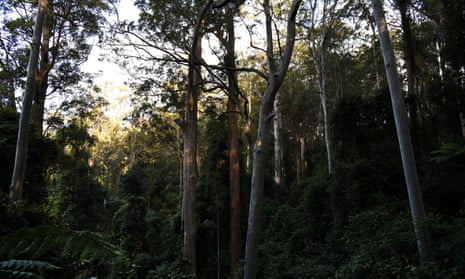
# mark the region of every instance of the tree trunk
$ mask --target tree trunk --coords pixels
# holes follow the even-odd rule
[[[37,73],[40,47],[40,42],[42,34],[42,28],[44,24],[45,13],[48,6],[48,0],[39,0],[38,12],[34,28],[30,54],[29,58],[27,74],[26,86],[24,94],[22,109],[19,125],[16,151],[14,168],[10,188],[10,194],[13,201],[20,201],[22,197],[22,192],[24,180],[27,156],[28,144],[28,137],[31,115],[32,103],[35,87],[35,81]]]
[[[408,13],[408,5],[409,0],[397,0],[401,17],[402,32],[403,42],[403,46],[407,77],[407,88],[409,97],[408,108],[408,118],[410,119],[411,129],[414,136],[417,131],[417,127],[418,117],[416,101],[416,72],[414,50],[412,34],[410,25],[410,19]]]
[[[313,58],[318,77],[318,86],[321,105],[323,119],[323,123],[324,139],[326,149],[328,173],[331,174],[333,173],[332,146],[330,135],[329,123],[328,100],[328,94],[326,88],[326,82],[325,63],[324,58],[325,60],[323,45],[323,40],[318,48],[318,50],[312,47]]]
[[[329,121],[328,102],[328,98],[325,83],[324,62],[320,61],[321,65],[316,67],[319,68],[319,87],[321,104],[322,108],[323,118],[324,138],[327,156],[327,163],[328,173],[331,174],[333,173],[332,147],[331,137],[330,136]],[[324,57],[322,54],[322,60]]]
[[[226,68],[228,71],[228,92],[229,96],[227,105],[228,119],[229,166],[230,206],[230,254],[231,276],[234,279],[239,278],[239,262],[241,255],[242,248],[241,233],[241,213],[240,190],[240,153],[237,121],[237,108],[241,104],[236,104],[234,100],[238,100],[239,94],[237,90],[237,76],[235,71],[229,70],[235,68],[235,37],[234,18],[235,8],[225,6],[227,18],[226,27],[227,31],[226,38],[226,54],[224,60]]]
[[[312,25],[312,31],[311,38],[313,42],[311,47],[311,51],[314,65],[318,76],[318,86],[322,112],[323,116],[323,120],[324,140],[326,149],[328,174],[333,174],[332,145],[330,134],[329,124],[328,93],[326,89],[326,81],[325,40],[327,36],[329,27],[322,26],[319,31],[316,30],[316,26]],[[321,23],[324,25],[328,25],[327,18],[327,3],[323,2],[324,7],[323,7]],[[316,0],[311,8],[312,10],[312,20],[314,20],[317,13]],[[316,32],[319,32],[318,37],[314,36]]]
[[[182,174],[183,178],[182,193],[183,193],[181,215],[183,227],[182,255],[188,278],[197,278],[197,261],[196,252],[197,229],[196,198],[196,185],[198,173],[197,164],[197,144],[198,110],[198,103],[201,87],[201,59],[202,47],[201,43],[206,14],[210,9],[213,1],[209,0],[203,7],[197,19],[196,24],[193,29],[192,44],[189,59],[188,82],[188,89],[185,107],[185,121],[183,129],[183,163]]]
[[[261,224],[263,199],[264,178],[265,166],[270,139],[270,131],[273,108],[273,103],[278,90],[282,83],[287,72],[294,46],[296,30],[295,25],[296,16],[302,0],[294,0],[288,15],[287,30],[287,38],[283,56],[278,68],[275,62],[273,52],[272,23],[269,1],[265,0],[263,5],[266,19],[267,60],[269,69],[268,78],[268,84],[263,96],[259,114],[257,137],[254,144],[253,151],[253,163],[251,188],[246,245],[244,271],[244,279],[251,279],[256,278],[257,269],[259,237]]]
[[[412,34],[410,24],[410,19],[408,15],[408,0],[397,0],[401,17],[402,32],[403,42],[404,56],[406,65],[407,75],[407,82],[408,94],[411,95],[415,94],[415,83],[416,78],[415,63],[415,58],[414,54],[413,45]]]
[[[375,73],[375,89],[380,91],[381,87],[381,79],[378,67],[377,57],[378,57],[377,53],[377,49],[376,42],[377,42],[376,37],[376,23],[373,22],[373,18],[370,17],[369,23],[373,36],[371,41],[372,45],[373,65],[373,69]]]
[[[394,54],[392,47],[382,6],[380,0],[372,0],[372,5],[380,39],[380,43],[384,61],[391,98],[398,139],[409,200],[417,242],[420,257],[422,262],[427,262],[432,260],[432,255],[428,229],[420,185],[416,168],[415,159],[403,103],[401,96],[401,89]]]
[[[190,278],[196,278],[196,247],[197,225],[196,206],[195,208],[196,198],[197,164],[196,165],[197,145],[197,115],[198,99],[200,91],[200,66],[196,65],[201,53],[201,39],[193,43],[196,45],[192,54],[191,63],[189,67],[188,80],[188,94],[186,99],[185,114],[185,125],[183,133],[183,185],[182,208],[183,232],[183,259],[186,265],[186,270]]]
[[[273,125],[274,147],[274,180],[277,185],[282,185],[282,164],[281,166],[282,159],[281,136],[280,138],[281,124],[281,115],[279,101],[280,95],[281,94],[277,93],[273,106],[275,115],[273,121]]]
[[[242,247],[241,242],[241,214],[240,191],[240,168],[239,157],[240,151],[239,147],[237,123],[236,105],[233,100],[229,99],[228,104],[228,111],[229,147],[229,157],[230,171],[229,175],[230,191],[230,237],[231,269],[232,278],[238,278],[239,261],[241,254]]]
[[[31,119],[31,124],[34,130],[37,135],[42,135],[43,131],[43,126],[45,106],[45,101],[47,93],[48,87],[48,83],[49,73],[52,66],[49,55],[50,45],[50,40],[52,33],[52,28],[53,28],[50,7],[47,7],[47,10],[45,12],[45,17],[44,24],[42,30],[42,36],[40,56],[40,62],[36,79],[36,86],[34,96],[34,100],[32,108]]]

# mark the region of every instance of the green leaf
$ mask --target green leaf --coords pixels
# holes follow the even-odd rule
[[[33,272],[34,271],[38,271],[46,269],[47,270],[56,270],[61,268],[48,262],[43,261],[31,260],[21,260],[12,259],[4,261],[0,261],[0,274],[4,274],[11,278],[45,278]]]
[[[434,157],[430,160],[439,163],[450,160],[459,156],[463,155],[465,152],[465,146],[454,143],[445,143],[447,144],[443,144],[439,150],[431,152],[432,156]]]

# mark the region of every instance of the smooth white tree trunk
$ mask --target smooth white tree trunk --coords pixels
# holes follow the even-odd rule
[[[372,0],[372,6],[374,15],[377,25],[379,36],[391,98],[393,111],[397,133],[402,161],[405,179],[407,187],[409,200],[417,242],[420,257],[422,262],[427,262],[432,260],[432,255],[431,246],[424,207],[421,189],[418,177],[413,149],[407,119],[405,113],[403,101],[401,97],[401,88],[396,64],[394,54],[382,5],[380,0]]]

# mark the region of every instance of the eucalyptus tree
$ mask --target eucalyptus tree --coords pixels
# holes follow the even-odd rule
[[[401,90],[395,58],[382,5],[380,0],[372,0],[372,6],[374,15],[377,25],[385,67],[391,98],[394,117],[400,149],[405,180],[407,187],[410,205],[419,253],[422,262],[427,262],[432,260],[432,254],[427,222],[419,180],[408,125],[405,114],[403,102],[401,96]]]
[[[288,8],[287,27],[286,42],[282,53],[280,59],[276,59],[276,55],[274,45],[273,17],[272,17],[270,1],[266,0],[262,3],[265,17],[266,43],[266,60],[268,64],[267,81],[267,86],[262,96],[259,116],[257,133],[253,148],[253,163],[249,212],[245,254],[244,273],[244,278],[256,278],[257,268],[259,236],[262,216],[263,194],[266,161],[270,140],[271,119],[273,118],[273,104],[277,93],[286,75],[292,55],[296,36],[296,17],[302,1],[298,0],[294,0]]]
[[[201,74],[203,61],[201,56],[202,50],[202,38],[209,23],[208,16],[214,5],[214,1],[142,1],[135,1],[141,12],[138,31],[131,23],[122,33],[132,42],[128,44],[133,46],[135,51],[143,54],[149,64],[169,65],[178,69],[183,66],[187,67],[187,79],[181,89],[184,93],[184,115],[181,121],[183,145],[182,188],[182,204],[181,212],[183,225],[182,230],[182,252],[187,274],[193,277],[197,276],[196,242],[197,234],[196,193],[197,171],[198,102],[204,82]],[[159,85],[163,83],[158,80],[154,83]],[[166,73],[161,73],[160,79],[164,77]],[[136,59],[141,56],[135,54]]]
[[[29,123],[31,116],[31,110],[34,92],[35,82],[39,60],[40,40],[42,33],[48,1],[46,0],[39,1],[37,16],[35,22],[29,59],[27,74],[26,88],[23,100],[23,105],[22,112],[20,117],[15,158],[15,161],[10,189],[10,195],[13,201],[20,201],[22,197],[22,193],[26,164],[29,128]]]
[[[93,43],[97,41],[102,34],[102,27],[105,23],[107,14],[112,11],[115,0],[101,0],[97,1],[81,0],[66,1],[60,0],[48,1],[45,10],[45,17],[40,40],[40,50],[33,105],[31,118],[32,124],[38,134],[42,134],[46,98],[55,93],[64,94],[69,93],[76,84],[84,77],[79,68],[82,63],[86,61]],[[33,2],[24,0],[18,1],[7,0],[3,5],[6,15],[3,20],[4,24],[2,32],[2,48],[5,53],[5,61],[9,57],[9,68],[12,73],[19,72],[22,66],[21,55],[27,55],[29,49],[28,44],[32,35],[31,23],[33,14],[31,10]],[[15,74],[9,82],[14,86],[13,91],[17,93],[22,89],[21,75]]]
[[[27,1],[9,1],[1,7],[9,11],[5,24],[5,42],[27,42],[33,39],[29,60],[29,67],[22,109],[22,118],[18,135],[18,142],[17,153],[13,175],[11,189],[17,189],[11,195],[20,200],[24,177],[27,149],[27,137],[30,122],[37,134],[42,135],[45,106],[45,102],[47,95],[57,91],[62,93],[67,91],[67,86],[74,84],[80,79],[79,66],[87,57],[91,48],[87,41],[90,36],[98,34],[100,23],[104,22],[103,11],[109,10],[111,1],[79,1],[50,1],[40,2],[40,21],[36,20],[36,29],[31,35],[31,3]],[[17,57],[16,53],[27,52],[28,45],[18,43],[9,45],[5,48],[9,53],[5,57]],[[15,85],[15,77],[10,77],[10,84]],[[9,64],[10,68],[14,65],[21,66],[21,64]],[[17,88],[11,89],[14,93]]]
[[[322,1],[314,0],[309,2],[308,13],[308,19],[304,24],[307,34],[306,34],[312,60],[311,59],[316,75],[317,88],[320,98],[323,127],[323,132],[327,158],[327,169],[330,174],[334,172],[333,143],[331,138],[330,121],[330,91],[335,91],[337,95],[341,93],[342,82],[335,80],[329,81],[330,73],[335,71],[330,71],[330,67],[338,63],[339,58],[333,61],[328,58],[332,55],[339,55],[337,48],[343,49],[342,45],[347,28],[341,18],[343,12],[351,2],[349,1],[327,0]],[[329,84],[335,84],[334,88],[330,88]]]
[[[224,15],[226,19],[225,24],[225,31],[217,35],[222,43],[225,47],[224,65],[227,75],[227,84],[226,88],[228,93],[227,111],[228,125],[229,172],[230,202],[230,261],[232,278],[238,278],[239,274],[239,262],[242,248],[241,233],[241,212],[240,167],[240,152],[238,128],[238,111],[240,111],[241,103],[239,98],[240,93],[239,90],[235,59],[236,54],[235,47],[236,35],[234,20],[235,15],[238,11],[239,5],[227,5],[224,10]]]
[[[247,112],[242,107],[242,102],[244,98],[238,83],[238,67],[236,64],[236,31],[235,20],[244,1],[223,1],[221,2],[216,2],[213,10],[215,23],[211,25],[212,32],[219,41],[219,47],[224,51],[215,53],[220,61],[220,65],[213,67],[210,65],[209,73],[215,77],[219,89],[224,90],[228,96],[226,108],[228,132],[229,170],[229,178],[230,200],[229,206],[230,212],[230,256],[231,274],[233,278],[239,278],[239,261],[242,253],[241,228],[241,205],[240,172],[240,160],[241,148],[239,143],[238,116],[241,115],[245,120],[247,117]]]

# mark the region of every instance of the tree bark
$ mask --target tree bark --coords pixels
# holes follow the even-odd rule
[[[236,105],[233,100],[229,99],[228,104],[228,111],[229,147],[229,157],[230,171],[229,175],[230,191],[230,250],[231,270],[232,278],[238,278],[239,261],[241,254],[241,219],[240,186],[240,166],[239,157],[240,151],[238,137],[237,118],[237,114],[235,113]]]
[[[279,99],[281,94],[277,93],[273,106],[275,115],[273,121],[273,125],[274,147],[274,180],[277,185],[282,185],[282,156],[281,139],[280,135],[281,127],[281,115]]]
[[[401,96],[401,88],[393,50],[388,31],[383,9],[380,0],[372,0],[373,11],[377,25],[380,41],[392,103],[394,117],[397,133],[405,178],[416,237],[420,257],[422,262],[427,262],[432,260],[432,255],[431,246],[421,190],[416,167],[415,159],[403,103]]]
[[[193,43],[197,46],[193,50],[188,76],[188,91],[185,108],[185,125],[183,133],[183,185],[182,208],[183,230],[183,256],[186,266],[187,275],[196,279],[196,247],[197,225],[196,206],[195,208],[196,198],[197,165],[196,161],[197,149],[197,123],[198,99],[200,92],[199,83],[200,85],[200,66],[195,65],[195,61],[200,57],[201,51],[201,39]]]
[[[284,53],[278,68],[275,63],[273,49],[272,20],[270,10],[269,0],[265,0],[263,4],[266,18],[267,61],[269,70],[268,77],[268,84],[263,96],[259,114],[257,137],[254,144],[253,151],[253,163],[251,188],[245,256],[244,275],[244,279],[251,279],[256,278],[257,269],[259,237],[261,224],[263,200],[264,176],[265,166],[270,139],[270,131],[274,99],[286,75],[294,47],[296,30],[295,25],[297,12],[302,1],[300,0],[294,0],[288,15],[286,44],[284,49]]]
[[[213,1],[209,0],[203,7],[198,17],[195,25],[193,29],[192,44],[189,57],[188,84],[188,89],[185,107],[185,120],[183,132],[183,167],[182,171],[183,179],[183,189],[181,216],[182,214],[183,231],[182,254],[187,274],[191,278],[197,278],[197,265],[196,248],[197,232],[196,195],[196,184],[198,175],[197,162],[197,140],[198,118],[198,101],[201,89],[202,78],[201,77],[201,66],[202,34],[205,23],[205,18],[212,5]]]
[[[50,39],[52,35],[53,23],[52,18],[52,12],[48,5],[45,15],[44,24],[42,28],[42,35],[40,55],[40,62],[36,79],[36,86],[34,96],[34,100],[32,108],[31,117],[31,124],[34,130],[37,135],[42,135],[43,131],[43,127],[45,104],[46,94],[47,96],[49,74],[51,67],[52,67],[49,54],[50,48]]]
[[[22,197],[22,192],[24,180],[27,156],[28,144],[28,138],[31,115],[32,103],[35,87],[39,56],[41,36],[44,23],[45,13],[48,6],[48,0],[41,0],[38,4],[38,12],[35,23],[28,65],[26,85],[23,100],[22,110],[19,123],[18,135],[17,142],[14,167],[10,189],[10,195],[13,201],[20,201]]]
[[[240,173],[240,152],[238,130],[237,107],[241,105],[236,103],[234,100],[238,100],[239,94],[237,87],[237,73],[231,69],[236,68],[235,61],[235,36],[234,19],[235,7],[225,6],[227,18],[226,23],[226,54],[224,60],[228,75],[228,86],[227,90],[229,95],[227,107],[228,117],[228,127],[229,159],[230,209],[230,254],[231,276],[234,279],[239,278],[239,262],[241,255],[242,248],[241,231]]]

